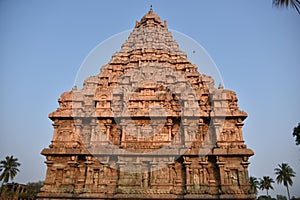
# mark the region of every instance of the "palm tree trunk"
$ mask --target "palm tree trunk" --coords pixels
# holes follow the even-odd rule
[[[285,186],[287,187],[288,199],[290,200],[290,194],[289,190],[288,185]]]
[[[1,185],[0,192],[0,197],[1,197],[4,183],[4,180]]]
[[[267,191],[267,198],[269,196],[268,191],[269,190],[265,190]]]

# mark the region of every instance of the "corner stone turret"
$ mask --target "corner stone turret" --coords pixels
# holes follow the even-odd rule
[[[102,67],[99,75],[88,77],[84,82],[83,88],[79,90],[75,87],[70,91],[63,93],[58,100],[60,108],[49,114],[54,129],[53,138],[48,148],[43,149],[42,154],[46,157],[47,173],[42,191],[38,196],[39,200],[58,199],[244,199],[256,199],[250,188],[248,170],[248,158],[254,154],[244,143],[242,129],[247,113],[238,109],[238,99],[235,92],[225,89],[221,86],[215,88],[213,79],[197,71],[197,66],[191,63],[184,52],[180,50],[167,26],[152,9],[138,22],[119,52],[113,54],[109,63]]]

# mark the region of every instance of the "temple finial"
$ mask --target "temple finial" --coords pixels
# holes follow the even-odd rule
[[[153,8],[151,3],[149,13],[152,13],[153,12]]]

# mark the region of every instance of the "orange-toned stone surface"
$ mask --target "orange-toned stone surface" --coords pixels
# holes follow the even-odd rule
[[[53,122],[54,131],[52,143],[41,152],[46,158],[47,171],[44,185],[38,199],[203,199],[255,199],[250,190],[248,175],[248,158],[254,154],[244,143],[242,132],[243,121],[248,115],[238,108],[236,93],[220,86],[215,88],[213,78],[197,72],[197,67],[188,60],[186,54],[180,50],[164,22],[151,10],[138,22],[119,52],[113,54],[109,63],[103,67],[98,75],[86,78],[82,89],[75,88],[62,94],[58,101],[60,107],[48,116]]]

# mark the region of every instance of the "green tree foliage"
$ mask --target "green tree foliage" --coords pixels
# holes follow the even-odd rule
[[[275,5],[277,7],[292,7],[296,9],[299,15],[300,13],[300,1],[298,0],[273,0],[273,5]]]
[[[257,195],[258,191],[259,183],[258,179],[256,177],[250,176],[249,180],[251,189],[251,193]]]
[[[259,187],[261,190],[266,190],[267,192],[267,196],[269,196],[268,192],[270,188],[271,189],[274,189],[272,185],[273,182],[274,184],[274,181],[271,177],[267,176],[263,176],[263,178],[260,178]]]
[[[43,182],[41,181],[37,182],[29,182],[26,187],[26,192],[19,195],[20,198],[23,199],[32,200],[36,199],[37,194],[39,193],[43,185]]]
[[[290,166],[286,163],[282,163],[280,166],[280,163],[276,169],[275,167],[275,175],[277,175],[276,180],[279,184],[283,183],[283,185],[287,188],[288,198],[290,200],[290,197],[289,186],[292,186],[293,184],[292,178],[295,177],[295,173],[296,174]]]
[[[300,123],[299,121],[298,126],[294,127],[293,134],[294,137],[296,137],[295,141],[296,139],[296,145],[300,145]]]
[[[21,165],[18,161],[18,159],[13,157],[14,156],[6,156],[5,160],[1,160],[0,163],[0,170],[1,174],[0,177],[0,181],[2,181],[1,189],[3,185],[3,184],[8,182],[9,180],[13,180],[16,175],[19,171],[18,167]]]
[[[274,198],[272,198],[269,196],[262,195],[258,197],[257,200],[277,200]]]
[[[286,196],[281,195],[277,195],[277,200],[287,200]]]

